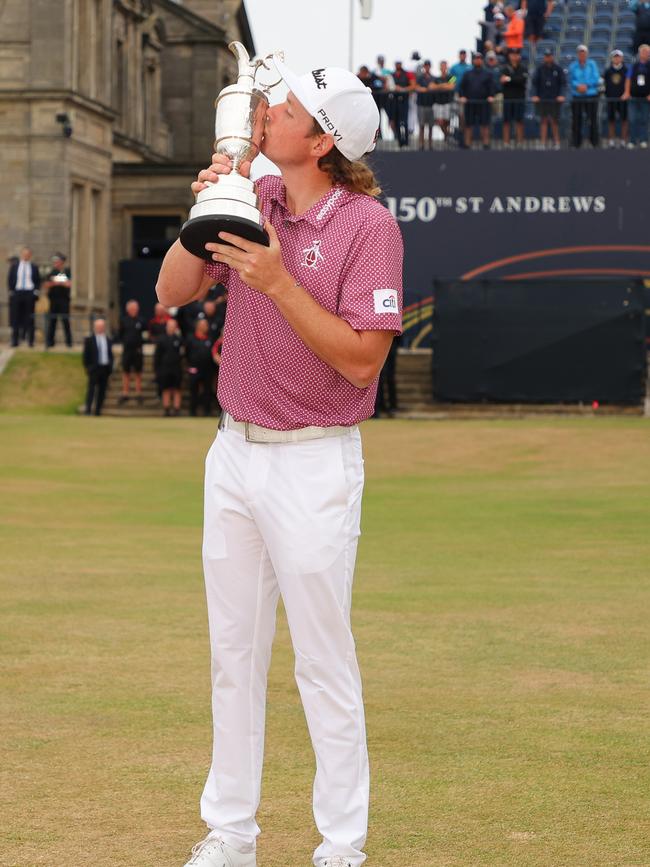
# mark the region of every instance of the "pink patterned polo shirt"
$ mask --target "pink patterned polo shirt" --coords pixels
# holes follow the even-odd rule
[[[403,244],[399,227],[387,209],[372,197],[351,192],[340,186],[335,186],[306,213],[294,217],[286,206],[286,192],[281,177],[265,176],[257,183],[263,214],[278,232],[285,267],[321,306],[348,322],[356,330],[383,330],[401,334]],[[244,284],[236,271],[218,263],[206,263],[206,274],[227,286],[229,293],[217,397],[221,405],[236,421],[249,421],[272,429],[285,430],[308,426],[353,425],[373,415],[377,381],[360,390],[320,359],[301,340],[268,297]]]

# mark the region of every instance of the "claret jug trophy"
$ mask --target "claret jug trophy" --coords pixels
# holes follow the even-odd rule
[[[218,232],[225,231],[267,246],[270,241],[265,231],[254,184],[251,180],[240,175],[238,170],[242,163],[253,160],[260,151],[269,104],[268,93],[281,79],[270,85],[265,85],[255,82],[261,69],[269,69],[266,63],[273,55],[252,62],[246,49],[240,42],[233,42],[228,46],[238,60],[238,83],[226,87],[216,99],[215,152],[229,157],[232,161],[232,173],[219,176],[217,183],[210,183],[199,193],[180,234],[180,242],[189,252],[206,260],[211,260],[211,253],[205,249],[205,243],[218,241]]]

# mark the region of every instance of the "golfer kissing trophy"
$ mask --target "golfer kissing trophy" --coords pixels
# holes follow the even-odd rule
[[[210,261],[212,254],[204,248],[206,243],[219,241],[218,232],[226,231],[252,241],[268,246],[269,238],[263,227],[264,219],[260,211],[259,202],[253,182],[239,174],[238,169],[243,162],[253,160],[259,153],[263,137],[266,117],[269,106],[268,93],[281,79],[269,85],[255,83],[261,68],[269,69],[265,61],[271,59],[274,54],[252,62],[244,45],[233,41],[229,47],[238,60],[238,81],[221,92],[216,101],[215,152],[226,156],[232,160],[232,173],[219,175],[218,183],[206,183],[206,188],[200,191],[180,234],[180,240],[185,249],[196,256]]]

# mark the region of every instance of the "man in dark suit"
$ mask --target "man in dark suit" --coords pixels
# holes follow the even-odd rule
[[[17,347],[21,338],[28,340],[30,346],[34,346],[34,311],[40,284],[40,275],[38,267],[31,261],[32,253],[30,249],[26,247],[21,250],[20,259],[10,266],[7,277],[10,305],[10,316],[12,324],[12,346]]]
[[[108,381],[113,368],[113,361],[112,342],[106,334],[106,327],[105,320],[100,318],[95,321],[93,327],[94,334],[84,339],[83,361],[88,377],[88,387],[86,400],[85,415],[91,415],[93,404],[96,396],[94,415],[100,416]]]

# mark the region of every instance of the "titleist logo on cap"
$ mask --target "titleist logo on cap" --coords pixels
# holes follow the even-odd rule
[[[312,71],[312,75],[316,83],[318,89],[327,89],[327,84],[324,76],[325,68],[321,68]]]

